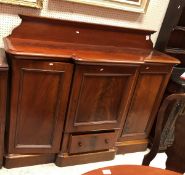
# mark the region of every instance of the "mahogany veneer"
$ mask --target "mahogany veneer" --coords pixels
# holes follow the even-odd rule
[[[148,142],[148,136],[150,131],[158,108],[167,83],[169,79],[173,65],[180,63],[174,58],[153,50],[150,36],[155,32],[144,30],[130,29],[100,25],[64,21],[44,18],[24,16],[20,15],[23,21],[20,26],[13,31],[12,34],[4,39],[7,56],[11,68],[10,77],[11,82],[10,99],[10,106],[9,125],[7,132],[8,141],[4,165],[8,168],[50,162],[54,161],[53,158],[56,154],[56,165],[63,166],[97,161],[113,159],[116,153],[121,153],[139,151],[146,149]]]

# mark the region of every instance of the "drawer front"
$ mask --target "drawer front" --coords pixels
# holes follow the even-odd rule
[[[111,133],[102,133],[94,134],[76,135],[72,135],[71,137],[69,151],[70,154],[90,152],[104,150],[106,150],[113,147],[115,144],[116,138],[116,134],[113,132],[109,132]]]
[[[171,71],[172,67],[168,65],[162,65],[158,64],[160,65],[145,64],[146,65],[141,66],[140,71],[142,73],[167,73]]]

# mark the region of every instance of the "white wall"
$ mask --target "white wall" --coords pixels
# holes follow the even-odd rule
[[[10,34],[13,28],[20,24],[21,20],[19,18],[17,14],[23,14],[32,15],[45,16],[53,18],[65,19],[70,20],[81,21],[93,23],[98,23],[111,25],[116,26],[120,26],[133,28],[148,29],[159,31],[169,2],[169,0],[151,0],[146,14],[141,14],[121,11],[110,9],[79,4],[76,3],[66,2],[62,0],[44,0],[44,6],[42,10],[34,9],[25,7],[13,6],[4,4],[0,4],[0,47],[3,47],[3,43],[2,38]],[[155,43],[158,34],[154,34],[152,37],[153,42]]]

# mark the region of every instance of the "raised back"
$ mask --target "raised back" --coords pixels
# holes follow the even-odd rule
[[[132,29],[117,27],[103,25],[93,24],[78,22],[67,21],[55,19],[37,17],[20,15],[22,22],[20,26],[14,30],[9,38],[19,38],[37,40],[52,41],[57,42],[70,43],[74,43],[90,45],[111,46],[125,47],[138,48],[152,48],[153,46],[150,37],[155,31]]]

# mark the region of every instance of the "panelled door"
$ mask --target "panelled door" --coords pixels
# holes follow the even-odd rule
[[[54,62],[41,61],[21,60],[12,60],[12,84],[14,85],[11,90],[10,123],[9,133],[8,152],[11,153],[55,153],[59,151],[60,147],[64,121],[68,98],[73,68],[73,64]]]
[[[133,90],[135,79],[137,75],[137,66],[126,65],[120,66],[94,65],[76,65],[74,79],[70,101],[67,118],[67,122],[65,130],[67,132],[74,132],[83,131],[98,130],[119,128],[124,119],[127,108],[129,104],[129,100]]]
[[[148,138],[154,119],[162,98],[166,86],[170,76],[171,69],[170,65],[169,67],[164,65],[143,65],[140,70],[135,90],[129,110],[128,114],[126,118],[122,133],[120,139],[120,141],[127,140],[135,140],[144,139]]]

